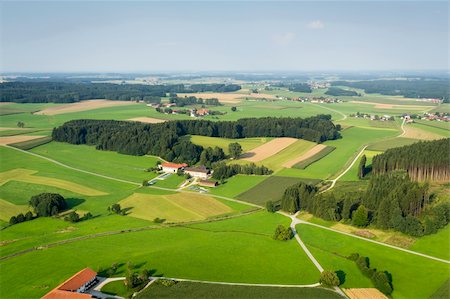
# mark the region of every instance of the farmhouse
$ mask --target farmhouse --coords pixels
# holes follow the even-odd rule
[[[165,162],[167,163],[162,163],[159,167],[163,172],[168,173],[176,173],[179,171],[177,170],[182,170],[186,167],[188,166],[188,165],[184,163],[180,164],[175,163],[171,163]]]
[[[84,293],[91,287],[97,283],[97,273],[89,268],[85,268],[74,275],[51,291],[41,298],[44,299],[79,299],[92,298],[90,294]]]
[[[209,169],[202,165],[203,166],[191,167],[185,168],[184,171],[186,173],[193,177],[197,178],[206,179],[209,177],[210,173],[211,173]]]
[[[198,185],[206,187],[214,187],[218,186],[218,182],[214,181],[206,180],[199,180]]]

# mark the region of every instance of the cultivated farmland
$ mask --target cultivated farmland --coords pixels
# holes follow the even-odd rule
[[[253,162],[258,162],[267,159],[272,156],[276,154],[289,146],[298,141],[294,138],[283,137],[285,138],[276,138],[262,145],[255,148],[250,152],[248,152],[241,157],[242,160]]]
[[[46,108],[35,113],[37,115],[55,115],[68,113],[75,112],[90,110],[107,107],[116,106],[130,105],[135,103],[128,101],[120,101],[98,100],[86,100],[88,101],[83,101],[75,103],[69,104],[55,105],[51,107]]]
[[[233,212],[231,208],[215,199],[214,198],[193,193],[179,193],[164,195],[155,195],[135,193],[119,202],[122,208],[129,209],[129,215],[138,218],[152,221],[156,218],[164,219],[168,222],[185,222],[202,220],[211,217],[225,214]]]

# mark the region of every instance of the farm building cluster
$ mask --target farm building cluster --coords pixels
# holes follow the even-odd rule
[[[366,119],[384,121],[395,121],[394,116],[386,115],[380,115],[382,116],[375,114],[370,114],[357,112],[356,114],[350,114],[350,117],[358,118],[362,118]]]
[[[214,187],[218,185],[218,183],[213,181],[209,180],[211,176],[211,170],[206,167],[202,165],[189,167],[186,163],[172,163],[166,162],[159,165],[159,168],[162,172],[171,174],[176,173],[188,174],[192,178],[198,179],[198,185],[203,186],[210,187]]]
[[[401,119],[405,118],[407,122],[413,122],[414,119],[432,121],[437,121],[450,122],[450,114],[445,112],[438,112],[434,113],[424,113],[423,115],[407,114],[403,114]]]
[[[330,97],[300,97],[296,98],[293,98],[292,100],[301,102],[320,103],[328,103],[326,104],[333,103],[342,103],[343,101],[339,99]]]

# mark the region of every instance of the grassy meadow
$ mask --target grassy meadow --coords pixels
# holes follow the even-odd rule
[[[156,274],[172,277],[219,281],[258,283],[309,284],[318,282],[319,272],[294,240],[283,242],[272,240],[272,234],[278,224],[288,225],[289,220],[281,215],[259,212],[254,214],[227,220],[181,227],[166,228],[94,238],[32,252],[6,260],[0,261],[1,270],[9,274],[0,276],[0,285],[9,287],[3,288],[2,297],[17,297],[38,298],[82,268],[90,267],[96,270],[108,267],[115,262],[122,263],[130,262],[143,268],[155,269]],[[19,275],[25,267],[28,271],[28,275]]]
[[[225,154],[229,154],[228,148],[228,144],[236,142],[241,145],[243,152],[247,152],[273,139],[269,137],[265,138],[258,138],[260,137],[251,138],[231,139],[214,137],[202,136],[192,135],[194,136],[189,136],[191,142],[195,144],[200,145],[204,147],[210,147],[214,148],[216,145],[224,150]]]
[[[371,287],[371,283],[369,279],[363,276],[354,262],[345,258],[352,253],[358,253],[361,255],[369,257],[371,268],[375,268],[383,271],[387,271],[392,274],[392,280],[394,291],[391,296],[394,298],[427,298],[433,294],[450,276],[450,266],[447,264],[411,254],[337,233],[308,225],[298,225],[297,230],[302,239],[322,266],[327,269],[338,270],[344,271],[346,275],[345,283],[341,286],[345,288],[360,287]]]
[[[139,299],[154,298],[191,298],[195,299],[202,298],[255,298],[317,298],[326,299],[343,298],[331,290],[320,288],[296,288],[274,287],[246,286],[235,286],[227,285],[207,284],[181,281],[170,287],[167,287],[158,283],[154,283],[149,287],[140,293],[135,297]]]

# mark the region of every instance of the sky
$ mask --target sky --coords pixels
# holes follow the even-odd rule
[[[337,1],[295,1],[227,1],[176,2],[172,1],[8,1],[0,0],[0,72],[139,72],[184,71],[316,71],[326,70],[349,71],[386,70],[449,70],[449,2],[419,1],[353,1],[349,2]]]

